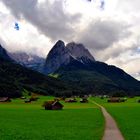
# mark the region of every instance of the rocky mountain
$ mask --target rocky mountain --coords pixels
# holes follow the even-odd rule
[[[69,52],[69,55],[70,53],[72,57],[78,60],[83,63],[88,63],[90,61],[95,61],[94,57],[92,56],[88,50],[88,48],[87,50],[83,44],[78,44],[74,42],[70,42],[72,43],[68,43],[66,46],[66,50],[67,48]]]
[[[67,50],[63,41],[59,40],[54,46],[51,50],[48,55],[44,66],[43,73],[48,74],[53,72],[57,70],[61,65],[65,65],[69,63],[71,58],[70,54],[69,53],[68,48]]]
[[[68,84],[75,89],[81,89],[88,94],[92,93],[99,94],[111,94],[114,92],[122,92],[126,94],[139,94],[140,96],[140,82],[131,76],[121,69],[117,67],[108,65],[102,62],[97,62],[94,58],[90,53],[85,47],[84,45],[75,43],[74,42],[70,43],[69,43],[65,46],[64,42],[62,41],[58,41],[49,53],[46,60],[43,71],[44,74],[48,74],[52,73],[51,76],[55,75],[54,76]]]
[[[68,95],[69,93],[70,88],[64,83],[57,79],[49,77],[37,72],[24,67],[23,66],[18,64],[13,61],[11,61],[11,58],[6,54],[8,54],[6,50],[1,46],[0,47],[0,97],[4,96],[13,97],[18,97],[22,96],[22,91],[25,89],[31,92],[38,93],[38,94],[51,95],[59,96],[64,94]]]
[[[38,57],[33,56],[21,53],[17,54],[9,54],[1,45],[0,48],[0,96],[5,96],[16,97],[21,96],[22,90],[25,89],[29,90],[29,91],[47,95],[64,96],[76,95],[87,94],[105,94],[136,95],[140,95],[140,82],[134,78],[118,67],[112,66],[102,62],[96,61],[89,51],[88,51],[84,45],[77,43],[68,43],[65,47],[65,43],[63,41],[59,40],[54,46],[49,53],[47,57],[45,62]],[[31,70],[27,68],[35,69]],[[35,72],[37,71],[42,73]]]
[[[60,40],[54,45],[54,46],[51,50],[48,55],[44,66],[43,73],[47,74],[55,72],[59,67],[60,69],[60,66],[69,64],[72,60],[75,60],[85,64],[90,62],[91,61],[95,61],[94,57],[91,55],[89,51],[85,48],[83,44],[79,44],[72,42],[73,43],[69,43],[65,46],[64,42]]]
[[[33,70],[40,71],[40,68],[41,70],[43,63],[44,65],[45,59],[38,56],[32,54],[28,54],[24,52],[16,52],[14,53],[9,53],[9,56],[18,63],[22,65],[23,66],[24,66]]]

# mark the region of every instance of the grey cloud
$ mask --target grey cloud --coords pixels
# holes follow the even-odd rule
[[[6,49],[7,47],[6,43],[0,36],[0,45]]]
[[[94,22],[89,25],[88,26],[81,34],[82,35],[78,38],[76,39],[81,42],[82,42],[90,48],[95,50],[95,51],[99,50],[98,51],[105,49],[109,47],[114,43],[120,40],[120,39],[124,39],[124,38],[129,36],[131,33],[127,30],[128,26],[129,25],[127,25],[117,22],[109,20],[101,21],[102,20],[97,20],[94,24]]]
[[[140,81],[140,72],[132,74],[132,76],[136,77],[138,81],[139,79]]]
[[[101,51],[97,51],[96,56],[97,56],[101,59],[99,60],[106,61],[110,59],[116,59],[117,58],[118,59],[120,55],[125,54],[123,53],[129,52],[130,58],[132,56],[137,57],[138,53],[138,47],[135,43],[135,45],[131,45],[128,47],[127,45],[127,48],[124,44],[124,46],[122,45],[116,44],[116,47],[114,47],[110,46],[109,48],[105,49],[103,50],[105,51],[99,50]]]
[[[123,9],[124,12],[127,12],[127,15],[129,13],[136,12],[140,11],[139,4],[140,6],[140,1],[138,0],[118,0],[118,4],[117,9],[118,7],[121,11]]]
[[[65,11],[63,6],[64,2],[63,0],[58,0],[51,3],[47,0],[46,2],[42,4],[38,4],[38,1],[36,0],[2,0],[4,4],[8,7],[17,18],[24,18],[31,23],[37,27],[39,31],[47,36],[51,39],[53,40],[62,39],[66,40],[74,35],[74,29],[76,24],[80,18],[82,16],[79,14],[71,15]]]

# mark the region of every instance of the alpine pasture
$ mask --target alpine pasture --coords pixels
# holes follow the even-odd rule
[[[103,136],[105,127],[105,121],[100,108],[91,102],[94,101],[99,104],[105,107],[115,120],[125,139],[128,140],[140,140],[140,130],[139,132],[140,124],[140,118],[139,120],[140,112],[140,103],[138,103],[139,97],[132,98],[128,98],[127,102],[117,103],[107,103],[108,98],[90,97],[88,103],[80,103],[78,97],[78,102],[74,103],[65,103],[64,101],[60,101],[65,107],[61,110],[45,110],[42,106],[43,102],[49,100],[53,100],[55,97],[44,96],[40,96],[38,100],[30,103],[26,103],[21,99],[12,99],[12,102],[6,103],[0,103],[0,140],[59,140],[101,140]]]
[[[34,102],[28,103],[24,103],[24,100],[18,99],[12,100],[12,102],[10,103],[0,103],[0,140],[100,140],[103,134],[104,128],[104,119],[100,110],[97,106],[91,103],[88,103],[82,104],[78,102],[76,103],[68,103],[62,102],[63,106],[64,104],[64,108],[65,109],[56,111],[56,110],[50,111],[52,110],[46,110],[41,106],[44,101],[53,99],[53,97],[49,97],[41,96],[39,100]]]

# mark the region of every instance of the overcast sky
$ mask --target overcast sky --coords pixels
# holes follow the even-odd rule
[[[140,79],[140,13],[140,0],[90,0],[69,0],[0,0],[0,42],[4,47],[10,51],[23,51],[36,54],[40,56],[45,57],[56,41],[60,39],[67,43],[73,41],[83,43],[89,50],[92,53],[96,60],[103,61],[109,64],[115,65],[123,69],[127,72],[135,77],[135,78]],[[19,30],[14,29],[15,22],[17,22],[19,26]]]

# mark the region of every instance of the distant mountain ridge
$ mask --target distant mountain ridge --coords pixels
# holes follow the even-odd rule
[[[9,53],[9,56],[18,63],[22,65],[23,66],[24,66],[33,70],[40,71],[40,68],[41,70],[43,63],[44,65],[45,59],[36,55],[30,54],[28,54],[24,52],[15,52],[13,53]]]

